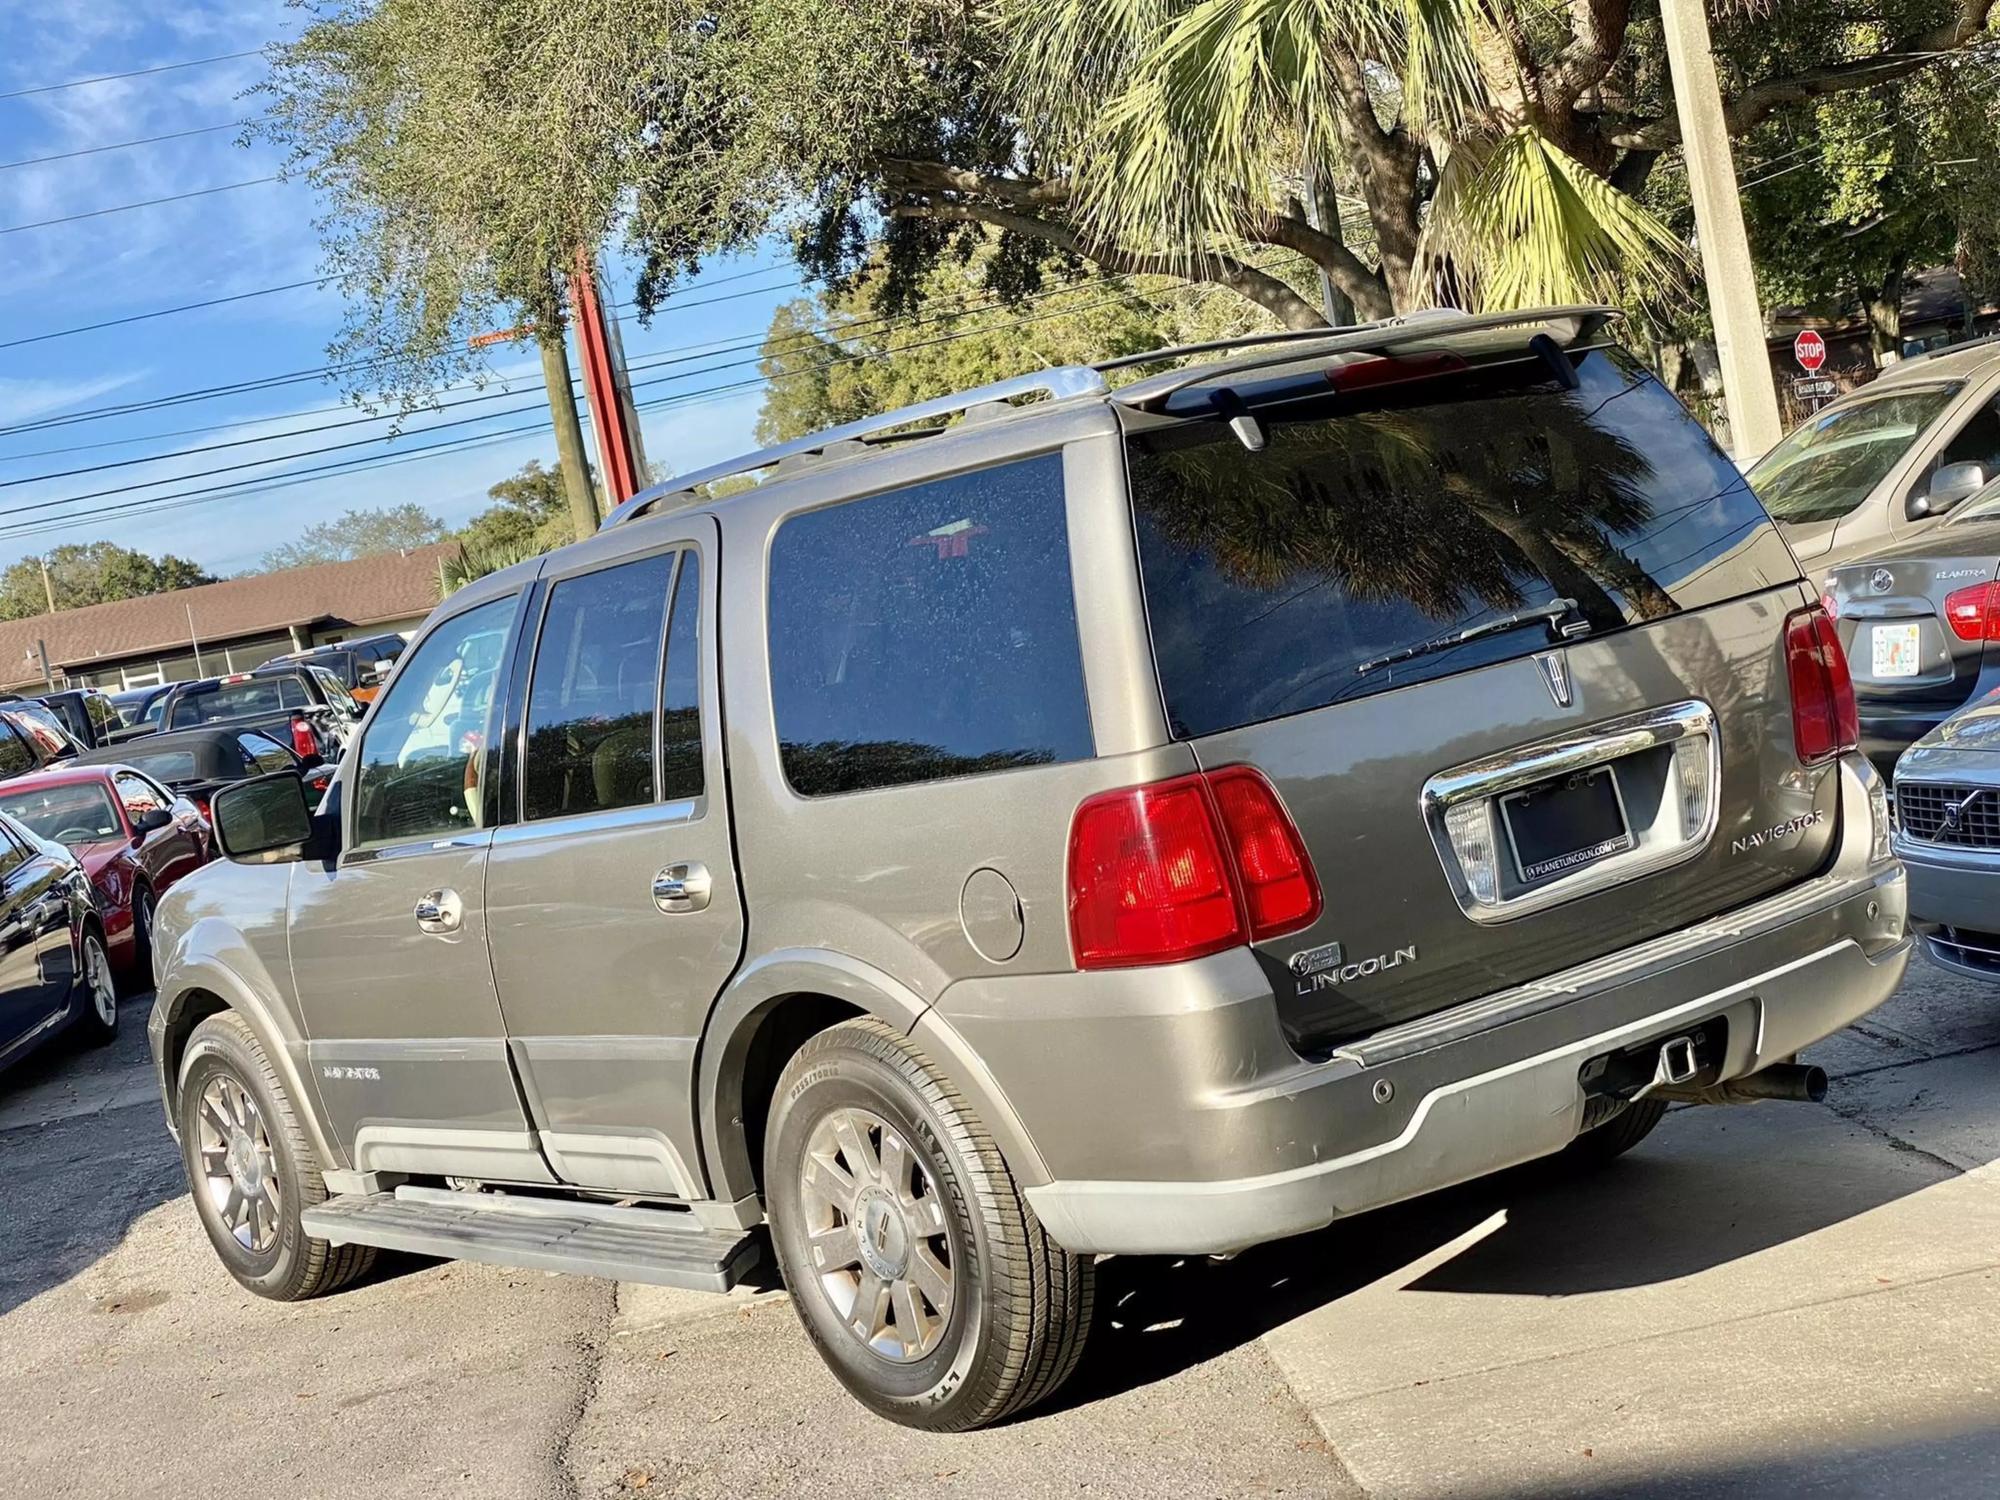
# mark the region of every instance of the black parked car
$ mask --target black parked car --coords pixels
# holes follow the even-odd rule
[[[70,760],[88,748],[72,734],[49,707],[38,701],[17,699],[0,703],[0,779],[13,777]]]
[[[1829,572],[1825,597],[1849,659],[1860,718],[1863,749],[1886,776],[1906,748],[1960,708],[2000,686],[2000,493],[1970,503],[1957,515],[1910,540]]]
[[[281,663],[244,673],[177,684],[166,699],[162,715],[163,732],[217,725],[258,729],[288,745],[309,761],[318,758],[334,760],[365,710],[333,673],[308,663]]]
[[[402,636],[392,633],[373,637],[329,643],[272,658],[265,666],[304,663],[321,666],[334,673],[360,702],[370,701],[408,644]]]
[[[73,1025],[87,1041],[99,1045],[115,1037],[118,1019],[116,988],[90,879],[75,854],[61,845],[38,838],[13,818],[0,814],[0,1070]]]
[[[130,765],[193,802],[205,817],[214,792],[233,782],[278,771],[304,771],[309,788],[322,792],[332,779],[336,766],[327,762],[306,771],[302,757],[263,730],[237,726],[221,726],[183,731],[163,731],[133,742],[92,751],[77,757],[77,764]]]

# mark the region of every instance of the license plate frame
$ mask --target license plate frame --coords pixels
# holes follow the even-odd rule
[[[1918,622],[1875,623],[1870,630],[1871,676],[1877,679],[1914,678],[1920,674],[1921,631]]]
[[[1497,799],[1516,875],[1523,887],[1540,886],[1633,849],[1637,846],[1614,766],[1601,764],[1508,793]],[[1581,837],[1572,843],[1525,822],[1525,815],[1539,805],[1542,822],[1561,815],[1547,810],[1555,798],[1565,799],[1565,811],[1583,824]]]

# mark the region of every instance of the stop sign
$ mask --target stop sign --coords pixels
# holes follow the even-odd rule
[[[1795,336],[1793,347],[1795,358],[1800,367],[1809,373],[1816,372],[1821,368],[1827,358],[1827,346],[1821,334],[1809,329],[1800,332]]]

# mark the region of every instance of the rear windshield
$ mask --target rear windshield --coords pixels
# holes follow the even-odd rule
[[[1829,409],[1798,427],[1751,470],[1751,481],[1770,514],[1778,521],[1797,524],[1841,519],[1858,507],[1908,452],[1958,392],[1958,384],[1938,384],[1871,397]]]
[[[1188,738],[1324,706],[1549,648],[1551,632],[1538,623],[1453,645],[1445,640],[1517,612],[1567,599],[1593,636],[1797,578],[1797,567],[1742,477],[1676,400],[1625,351],[1601,348],[1578,359],[1576,390],[1523,381],[1520,367],[1465,372],[1413,383],[1398,401],[1377,390],[1368,410],[1339,411],[1342,398],[1325,387],[1259,409],[1268,441],[1250,453],[1219,417],[1134,435],[1129,444],[1132,495],[1157,666],[1174,734]]]
[[[147,753],[121,750],[121,761],[143,771],[161,781],[171,783],[195,779],[199,775],[195,753],[188,750],[161,751]]]
[[[173,704],[170,728],[183,728],[249,717],[275,715],[292,709],[312,706],[303,688],[295,677],[274,675],[191,690],[178,697]]]

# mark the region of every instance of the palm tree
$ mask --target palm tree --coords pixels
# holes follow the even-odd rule
[[[1039,150],[1069,162],[1068,183],[1083,221],[1097,238],[1195,262],[1273,240],[1273,225],[1299,240],[1297,195],[1308,180],[1353,182],[1374,244],[1379,292],[1355,297],[1364,316],[1434,304],[1498,307],[1656,296],[1680,283],[1686,249],[1646,208],[1605,180],[1610,162],[1579,159],[1591,143],[1578,129],[1578,48],[1511,0],[1003,0],[1001,14],[1011,42],[1009,78]],[[1324,265],[1339,255],[1339,231],[1293,247]]]

